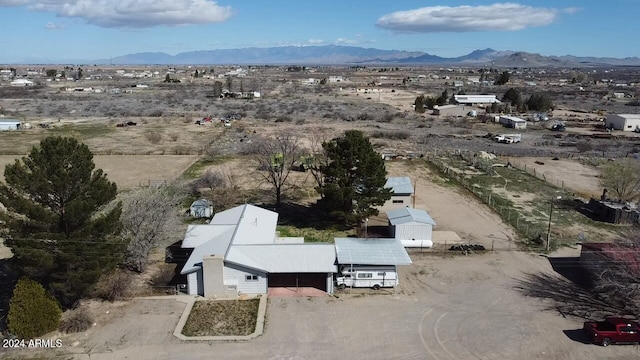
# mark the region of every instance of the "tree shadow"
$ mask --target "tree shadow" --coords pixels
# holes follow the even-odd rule
[[[592,344],[592,343],[588,336],[584,333],[583,329],[575,329],[571,330],[563,330],[563,333],[570,339],[576,342],[578,342],[584,344]]]
[[[15,285],[17,281],[17,274],[10,269],[9,264],[9,259],[0,260],[0,332],[4,332],[6,330],[8,310],[9,310],[9,304],[13,291]]]
[[[516,279],[517,284],[514,288],[524,296],[547,300],[546,310],[551,311],[556,311],[564,317],[569,316],[573,316],[585,319],[603,318],[617,313],[621,313],[624,309],[620,309],[613,306],[590,288],[586,288],[577,284],[565,277],[543,273],[525,273],[521,279]]]
[[[265,204],[265,208],[278,212],[279,216],[279,220],[278,221],[280,225],[287,225],[299,228],[313,228],[317,230],[325,230],[329,229],[344,230],[351,229],[346,224],[333,221],[331,217],[327,215],[326,211],[316,204],[308,205],[304,205],[293,203],[284,203],[276,208]]]

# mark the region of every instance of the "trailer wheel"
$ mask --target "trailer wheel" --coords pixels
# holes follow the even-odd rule
[[[380,289],[380,285],[378,284],[374,284],[372,288],[375,290],[379,290]]]
[[[609,346],[611,343],[611,339],[607,338],[604,338],[602,341],[602,346],[605,347]]]
[[[336,287],[340,290],[344,290],[346,287],[346,285],[345,284],[341,284]]]

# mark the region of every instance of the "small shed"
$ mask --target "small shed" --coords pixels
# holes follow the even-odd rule
[[[21,129],[22,127],[22,123],[20,120],[14,119],[0,119],[0,131],[17,130]]]
[[[191,217],[202,218],[210,218],[213,214],[213,207],[210,201],[204,199],[200,199],[195,201],[191,204],[189,213]]]
[[[414,193],[414,188],[410,178],[408,177],[389,177],[385,183],[384,188],[392,190],[392,195],[390,199],[383,205],[385,208],[394,207],[405,207],[411,205],[411,198]]]
[[[432,234],[433,228],[436,224],[427,212],[423,210],[410,208],[402,208],[389,211],[387,213],[390,235],[401,242],[404,247],[424,247],[428,248],[433,245],[432,238]]]
[[[640,128],[640,114],[612,114],[607,116],[605,123],[605,127],[609,129],[619,130],[626,131],[634,131]]]
[[[500,116],[499,119],[499,123],[506,127],[517,129],[525,129],[527,124],[527,121],[523,119],[517,117],[511,116]]]

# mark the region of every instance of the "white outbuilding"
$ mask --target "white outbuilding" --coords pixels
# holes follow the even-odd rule
[[[407,207],[393,210],[387,212],[390,235],[401,242],[404,247],[414,247],[429,248],[433,245],[432,238],[433,227],[436,223],[426,211]]]
[[[190,207],[190,216],[198,218],[210,218],[213,214],[213,206],[210,201],[204,199],[200,199],[193,202]]]
[[[619,130],[626,131],[635,131],[636,129],[640,129],[640,114],[613,114],[607,116],[605,123],[605,127],[609,129]]]
[[[22,123],[20,120],[14,119],[0,119],[0,131],[17,130],[21,129],[22,127]]]
[[[410,206],[411,204],[412,197],[414,193],[414,188],[410,178],[408,177],[389,177],[386,182],[384,186],[385,189],[390,189],[392,193],[391,198],[383,204],[384,209]]]

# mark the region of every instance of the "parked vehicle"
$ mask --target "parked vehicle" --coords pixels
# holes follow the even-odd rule
[[[352,266],[346,265],[341,268],[340,274],[336,279],[336,285],[338,289],[343,289],[347,287],[370,288],[377,290],[383,287],[396,287],[399,283],[395,266],[372,266],[368,267],[358,266]]]
[[[609,317],[604,319],[604,321],[592,322],[585,322],[583,328],[586,335],[590,338],[593,343],[600,344],[605,347],[615,343],[619,343],[636,344],[640,343],[640,325],[638,321],[620,317]]]
[[[514,143],[519,143],[521,140],[521,134],[501,134],[503,135],[498,135],[494,136],[493,140],[500,143],[505,143],[509,144]]]

